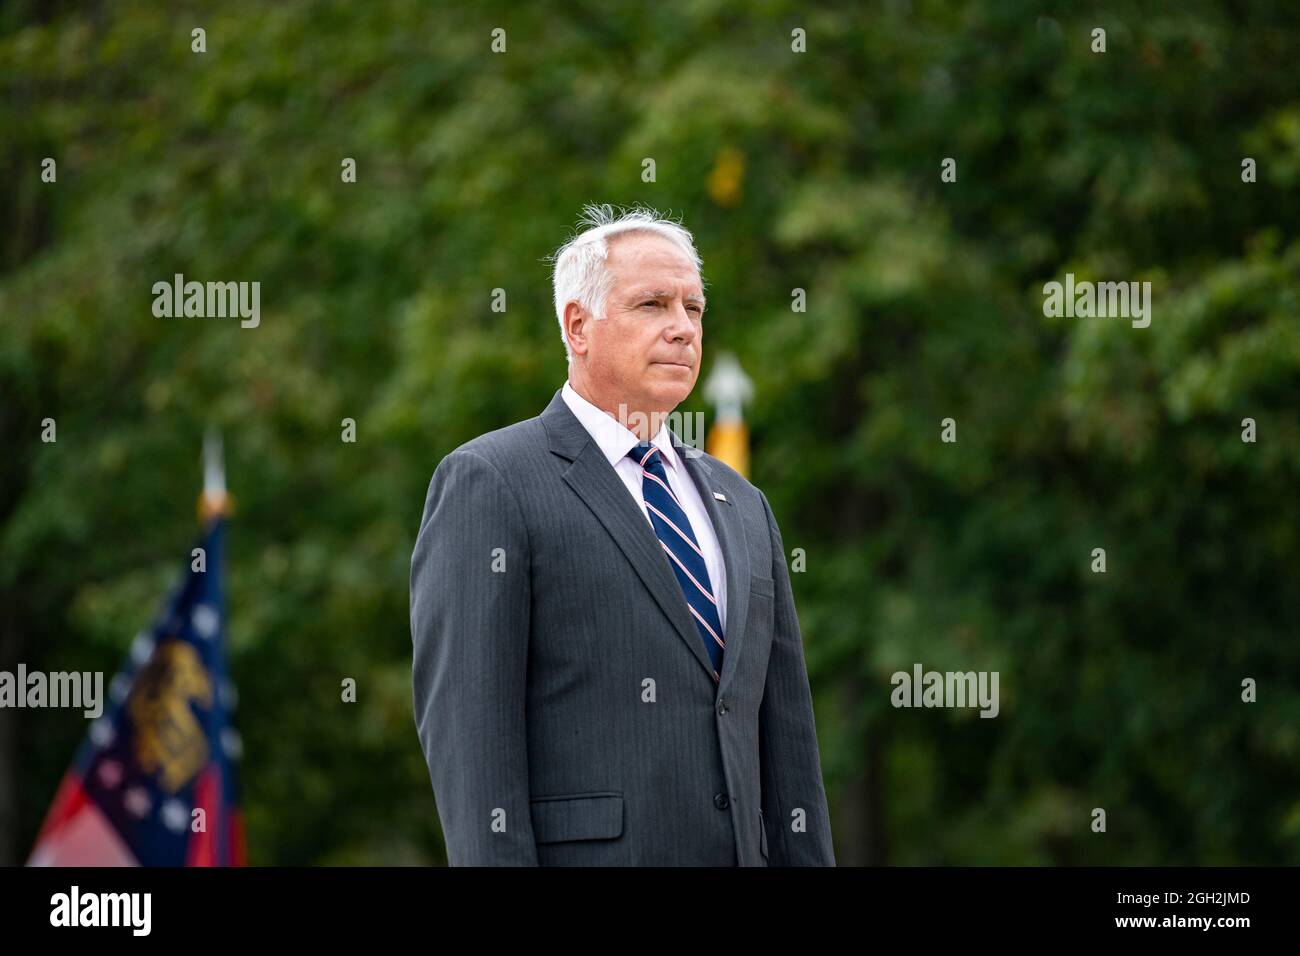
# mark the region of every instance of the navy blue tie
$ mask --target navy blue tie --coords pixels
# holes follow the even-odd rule
[[[686,598],[688,606],[712,663],[714,680],[720,681],[724,644],[719,612],[704,557],[684,509],[670,487],[659,449],[648,442],[640,442],[627,453],[642,469],[642,493],[652,525]]]

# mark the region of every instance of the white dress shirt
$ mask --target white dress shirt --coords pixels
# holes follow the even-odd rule
[[[726,617],[726,590],[725,567],[721,549],[699,491],[672,444],[665,421],[650,442],[659,449],[670,487],[685,511],[705,561],[725,640]],[[590,434],[620,478],[653,530],[653,525],[643,497],[641,468],[626,455],[641,440],[616,419],[584,398],[566,380],[562,389],[562,397],[570,409]]]

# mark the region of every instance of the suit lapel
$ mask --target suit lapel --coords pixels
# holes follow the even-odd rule
[[[712,665],[689,610],[684,596],[656,535],[615,471],[597,444],[564,402],[559,389],[541,417],[547,431],[551,451],[572,462],[563,477],[607,530],[712,682]],[[724,676],[727,665],[724,651]]]
[[[727,621],[723,636],[724,643],[723,664],[718,690],[722,693],[728,686],[743,648],[749,604],[750,554],[742,520],[736,506],[729,500],[724,502],[716,499],[713,492],[722,490],[716,482],[714,470],[697,450],[685,444],[670,430],[671,440],[700,494],[722,550],[727,585],[726,594]]]
[[[541,416],[552,451],[572,463],[562,476],[605,527],[712,682],[712,665],[681,589],[655,533],[602,451],[564,401],[559,389]],[[740,515],[732,501],[718,501],[712,493],[719,489],[713,469],[698,451],[684,442],[669,428],[671,441],[700,495],[722,550],[727,584],[723,663],[718,693],[728,686],[743,646],[749,605],[750,551]]]

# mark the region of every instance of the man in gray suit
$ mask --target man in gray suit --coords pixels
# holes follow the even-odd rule
[[[431,478],[411,567],[414,707],[451,865],[835,865],[808,678],[781,534],[765,496],[732,468],[682,442],[665,420],[693,389],[701,366],[704,301],[699,258],[689,231],[647,210],[588,206],[581,231],[554,258],[555,305],[569,362],[569,376],[541,415],[476,438],[444,457]]]

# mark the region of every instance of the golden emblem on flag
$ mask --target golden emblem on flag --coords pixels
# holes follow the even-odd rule
[[[160,783],[168,792],[175,793],[194,776],[207,760],[208,748],[206,735],[190,705],[193,700],[205,708],[211,707],[213,696],[211,682],[195,648],[181,641],[171,641],[159,646],[152,659],[139,676],[127,707],[137,730],[136,756],[142,769],[150,773],[160,773]]]

